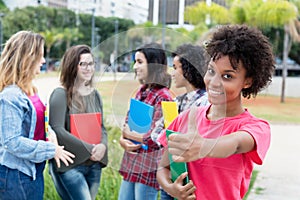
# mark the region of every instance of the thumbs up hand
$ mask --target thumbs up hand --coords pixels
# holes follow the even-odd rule
[[[196,116],[197,112],[197,107],[193,106],[190,110],[188,118],[188,130],[186,134],[171,134],[169,137],[168,145],[169,147],[169,151],[172,155],[173,160],[176,162],[188,162],[192,161],[197,160],[200,158],[203,158],[207,154],[207,150],[203,149],[205,140],[199,133],[197,126],[197,120]]]

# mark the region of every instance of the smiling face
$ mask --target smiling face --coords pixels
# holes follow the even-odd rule
[[[94,60],[91,54],[90,53],[80,54],[80,60],[78,64],[78,68],[77,79],[78,77],[80,81],[85,82],[89,81],[91,80],[94,73],[95,67],[94,69],[95,65]]]
[[[231,64],[228,56],[222,56],[217,60],[213,61],[211,60],[209,64],[207,72],[204,78],[208,95],[209,102],[215,105],[220,105],[226,103],[226,107],[233,108],[237,106],[241,107],[241,92],[243,88],[247,88],[251,86],[251,79],[246,78],[246,71],[241,62],[237,68],[238,69],[234,69]]]
[[[143,82],[147,80],[148,72],[147,63],[148,65],[145,55],[143,53],[138,51],[138,52],[135,53],[135,63],[133,67],[134,71],[135,69],[136,75],[138,80],[143,81]]]
[[[182,64],[181,65],[179,56],[175,56],[173,60],[173,69],[174,69],[172,73],[172,78],[174,82],[176,88],[186,87],[188,83],[188,82],[183,75]]]

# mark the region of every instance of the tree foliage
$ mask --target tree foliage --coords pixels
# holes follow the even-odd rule
[[[199,3],[186,8],[186,18],[190,23],[200,25],[198,24],[203,24],[208,15],[210,19],[210,24],[208,25],[214,26],[218,24],[223,24],[227,22],[242,24],[244,23],[249,25],[258,27],[263,30],[264,33],[268,33],[272,40],[269,40],[273,43],[274,51],[278,55],[282,55],[283,60],[282,65],[282,76],[283,80],[282,83],[281,102],[284,102],[285,79],[287,75],[287,61],[293,42],[300,42],[300,32],[299,9],[300,4],[298,0],[293,0],[289,1],[283,0],[239,0],[229,1],[230,8],[224,7],[222,9],[216,6],[208,5],[204,2]],[[299,49],[294,47],[293,49]]]
[[[202,22],[202,23],[206,21],[208,16],[210,17],[210,23],[214,25],[215,24],[225,24],[230,22],[230,15],[228,9],[224,7],[212,2],[210,6],[208,5],[204,2],[200,2],[196,4],[191,6],[187,6],[185,13],[185,19],[190,23],[196,25]]]
[[[46,39],[46,49],[49,49],[50,44],[50,52],[45,51],[47,57],[59,59],[62,56],[66,49],[72,45],[83,44],[91,45],[91,29],[92,14],[80,14],[76,15],[76,13],[70,10],[63,8],[54,8],[42,6],[35,7],[29,6],[21,9],[17,8],[12,11],[4,9],[5,14],[3,18],[3,41],[5,41],[13,34],[21,30],[29,30],[41,33],[50,38],[55,35],[60,35],[59,43],[55,42],[51,45],[50,39]],[[119,24],[118,28],[119,32],[125,31],[134,26],[134,22],[131,20],[116,18],[107,18],[95,16],[95,27],[97,27],[99,31],[94,33],[96,35],[100,35],[102,40],[98,42],[104,41],[115,34],[115,28],[114,24],[115,20],[118,20]],[[0,9],[2,8],[0,0]]]

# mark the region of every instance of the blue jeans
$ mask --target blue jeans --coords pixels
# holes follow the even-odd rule
[[[45,166],[45,162],[40,163],[36,164],[36,169],[37,171],[35,180],[31,177],[21,172],[16,169],[12,169],[7,167],[3,165],[0,165],[0,199],[7,200],[28,200],[26,199],[35,200],[41,200],[43,199],[44,189],[44,182],[43,171]]]
[[[49,172],[51,176],[54,183],[56,189],[58,193],[63,200],[79,200],[77,199],[94,200],[98,192],[98,189],[100,185],[100,181],[102,169],[99,162],[89,166],[85,165],[80,165],[68,170],[68,171],[62,173],[56,172],[53,166],[53,163],[49,162]]]
[[[120,187],[118,200],[156,200],[157,198],[158,191],[154,188],[141,183],[137,183],[125,181],[123,180]]]
[[[174,198],[167,193],[167,192],[162,189],[160,190],[161,194],[161,200],[174,200]]]

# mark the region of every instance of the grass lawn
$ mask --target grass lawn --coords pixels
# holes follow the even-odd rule
[[[117,199],[118,191],[121,179],[120,175],[118,173],[118,169],[122,157],[123,151],[118,143],[118,139],[120,135],[120,128],[118,127],[126,114],[128,106],[129,98],[133,97],[139,86],[138,82],[135,80],[123,80],[121,81],[108,81],[96,83],[96,86],[100,92],[104,103],[104,115],[108,118],[112,118],[120,122],[116,127],[115,123],[111,125],[111,120],[106,120],[106,125],[109,131],[109,154],[110,162],[108,167],[103,170],[102,175],[101,187],[99,189],[97,199],[106,200],[113,200]],[[259,95],[254,99],[243,99],[244,106],[248,108],[251,113],[256,116],[265,119],[271,123],[285,123],[300,124],[300,98],[286,98],[286,103],[280,103],[280,97],[263,95]],[[45,170],[45,194],[44,199],[54,200],[59,199],[47,170]],[[179,90],[172,87],[171,90],[174,96],[175,96],[184,92],[184,90]],[[254,170],[250,186],[251,188],[259,171],[255,171]],[[54,72],[53,76],[58,76]]]

